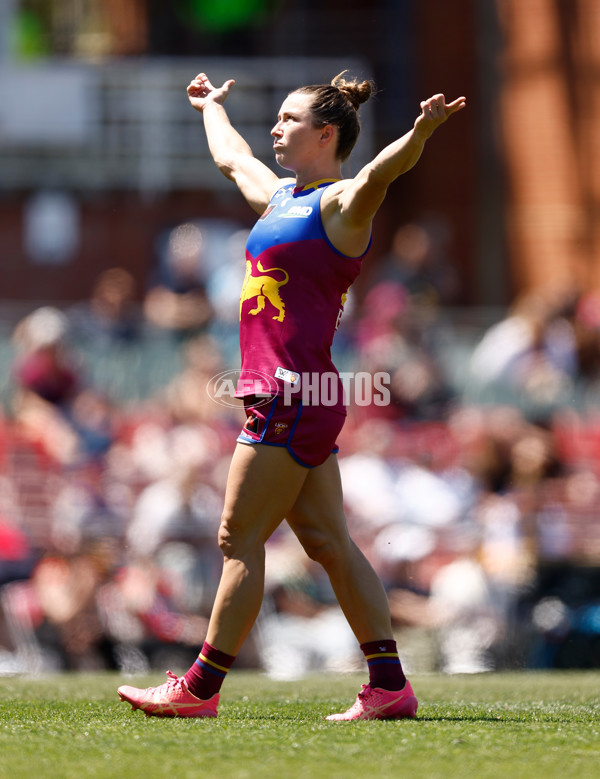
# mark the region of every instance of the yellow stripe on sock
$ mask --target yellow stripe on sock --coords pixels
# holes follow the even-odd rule
[[[207,658],[201,653],[200,653],[198,657],[202,661],[215,668],[226,673],[229,671],[229,668],[221,666]]]
[[[391,652],[389,653],[379,653],[365,656],[367,661],[374,658],[383,657],[399,657],[398,653]]]

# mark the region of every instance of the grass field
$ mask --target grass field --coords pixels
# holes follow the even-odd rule
[[[411,679],[421,702],[417,720],[334,723],[323,721],[326,715],[352,703],[363,677],[315,677],[297,682],[273,682],[259,674],[231,671],[216,720],[174,720],[147,718],[119,701],[114,688],[124,680],[114,674],[49,676],[38,679],[0,678],[0,775],[1,779],[96,777],[201,777],[225,779],[247,777],[325,778],[360,777],[487,777],[583,779],[600,776],[600,673],[523,673],[468,676],[416,676]],[[136,686],[163,682],[160,676],[135,679]]]

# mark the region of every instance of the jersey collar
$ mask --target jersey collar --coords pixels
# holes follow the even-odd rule
[[[310,192],[329,185],[335,182],[341,180],[336,178],[328,178],[326,179],[321,179],[310,183],[301,187],[293,187],[293,193],[294,195],[302,193]]]

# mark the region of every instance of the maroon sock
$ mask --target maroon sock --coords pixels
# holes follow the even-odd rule
[[[406,680],[399,658],[395,640],[384,640],[365,643],[360,646],[367,661],[369,673],[369,686],[388,690],[399,690],[404,687]]]
[[[236,657],[223,653],[204,641],[201,652],[195,662],[183,677],[191,693],[202,700],[207,700],[219,691],[228,672]]]

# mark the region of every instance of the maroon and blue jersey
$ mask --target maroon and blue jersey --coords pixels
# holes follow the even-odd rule
[[[256,394],[282,394],[285,383],[294,384],[299,376],[337,372],[331,358],[331,346],[349,288],[360,272],[362,257],[349,257],[336,250],[326,235],[320,214],[320,203],[324,188],[334,182],[327,180],[302,188],[286,185],[277,190],[267,208],[250,233],[246,248],[246,272],[240,300],[240,339],[242,363],[237,396]]]

